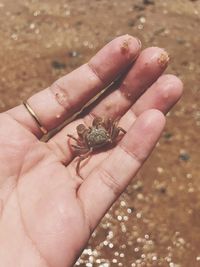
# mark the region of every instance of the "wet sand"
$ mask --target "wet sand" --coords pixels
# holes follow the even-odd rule
[[[154,46],[164,47],[169,53],[171,60],[167,73],[177,74],[184,81],[184,94],[182,99],[168,115],[168,120],[166,128],[156,149],[139,174],[105,217],[93,235],[86,249],[76,265],[89,267],[94,266],[108,267],[112,266],[153,267],[196,267],[200,266],[200,163],[200,82],[200,52],[199,48],[200,2],[187,0],[147,1],[137,0],[111,1],[101,0],[95,1],[73,0],[47,0],[41,1],[37,0],[19,1],[15,3],[11,0],[0,0],[0,41],[1,45],[0,56],[0,112],[13,107],[34,93],[46,87],[56,79],[87,61],[91,56],[107,42],[115,37],[126,33],[136,36],[142,40],[143,47]]]

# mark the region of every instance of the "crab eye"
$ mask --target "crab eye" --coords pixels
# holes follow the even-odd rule
[[[86,128],[84,124],[79,124],[76,128],[76,129],[78,133],[79,134],[83,134]]]

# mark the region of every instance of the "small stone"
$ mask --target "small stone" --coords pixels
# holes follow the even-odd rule
[[[76,26],[79,26],[83,24],[83,22],[81,21],[77,21],[76,24]]]
[[[143,11],[145,9],[144,5],[140,4],[136,4],[132,7],[136,10],[139,11]]]
[[[146,18],[145,17],[141,17],[139,18],[140,22],[144,24],[146,22]]]
[[[136,210],[132,207],[130,207],[127,209],[127,213],[131,214],[131,213],[135,211]]]
[[[154,34],[157,35],[159,35],[166,31],[166,28],[164,27],[159,27],[159,28],[155,30]]]
[[[157,167],[157,172],[160,174],[164,172],[164,169],[161,167]]]
[[[137,183],[133,185],[133,189],[136,191],[141,192],[143,189],[143,185],[139,180]]]
[[[30,29],[34,29],[35,28],[35,24],[33,23],[30,24]]]
[[[131,27],[135,26],[135,20],[132,19],[128,21],[128,26]]]
[[[53,60],[55,61],[52,61],[52,67],[56,69],[62,69],[66,68],[66,64],[58,61],[57,60]]]
[[[155,1],[153,0],[143,0],[143,4],[146,5],[154,5],[155,3]]]
[[[180,44],[185,44],[186,43],[186,39],[185,41],[182,37],[177,37],[176,40],[177,43]]]
[[[69,51],[68,54],[68,56],[72,57],[76,57],[80,55],[79,54],[77,51]]]
[[[160,186],[159,191],[161,194],[165,194],[167,190],[166,189],[165,187],[161,187]]]
[[[169,132],[165,132],[164,135],[163,135],[166,140],[170,140],[172,138],[173,134]]]
[[[179,159],[183,161],[188,161],[190,159],[190,155],[186,152],[181,152],[179,156]]]

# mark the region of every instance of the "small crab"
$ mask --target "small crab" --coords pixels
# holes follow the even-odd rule
[[[104,147],[109,144],[113,144],[118,141],[118,139],[120,132],[124,133],[125,135],[126,131],[122,128],[117,126],[119,125],[118,124],[119,120],[104,119],[100,117],[95,117],[92,122],[92,126],[88,127],[87,127],[83,124],[79,124],[76,128],[78,134],[78,138],[76,138],[72,135],[68,134],[68,138],[69,137],[76,141],[77,145],[71,145],[79,157],[76,168],[76,172],[78,176],[80,176],[79,171],[81,161],[89,157],[93,151]]]

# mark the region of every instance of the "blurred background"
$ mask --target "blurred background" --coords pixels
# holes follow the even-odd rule
[[[165,48],[170,55],[171,61],[167,73],[177,74],[184,81],[184,94],[182,99],[168,115],[168,122],[160,141],[151,157],[135,179],[102,221],[100,225],[96,230],[82,256],[77,262],[75,266],[100,267],[120,266],[131,267],[196,267],[200,266],[200,117],[200,1],[178,0],[90,0],[25,0],[21,1],[7,0],[0,0],[0,112],[9,109],[36,92],[46,87],[56,79],[77,67],[88,60],[92,55],[106,43],[115,37],[127,33],[136,36],[142,40],[143,47],[158,46]]]

